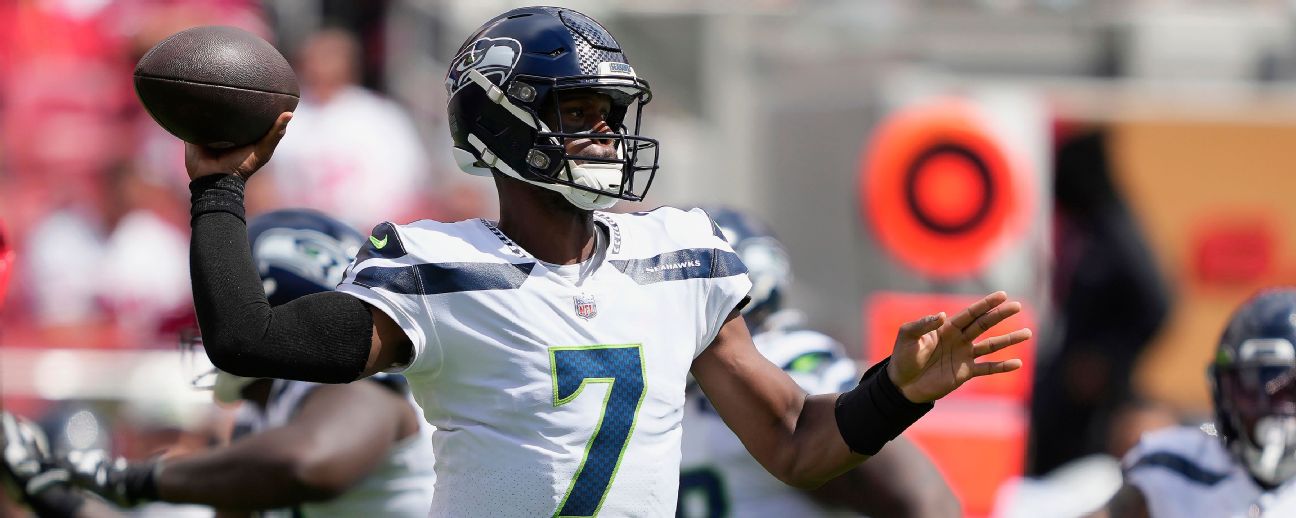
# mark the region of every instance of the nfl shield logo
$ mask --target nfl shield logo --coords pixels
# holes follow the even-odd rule
[[[591,319],[597,315],[597,307],[593,296],[589,295],[580,295],[573,298],[577,315],[585,319]]]

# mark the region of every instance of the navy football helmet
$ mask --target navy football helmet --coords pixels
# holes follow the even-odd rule
[[[754,327],[760,327],[762,318],[781,310],[783,297],[791,281],[791,270],[787,252],[781,243],[763,222],[754,217],[733,209],[721,207],[703,207],[704,211],[711,217],[718,230],[734,249],[748,269],[748,274],[753,286],[749,294],[751,300],[743,309],[743,314],[754,321],[748,323]]]
[[[333,290],[342,280],[346,269],[356,256],[365,238],[362,234],[345,224],[318,211],[303,209],[285,209],[267,213],[252,219],[247,226],[253,258],[263,282],[264,290],[271,305],[276,306],[306,295]],[[196,387],[214,390],[217,399],[224,402],[239,400],[242,389],[257,379],[241,377],[213,369],[193,381]],[[182,348],[191,352],[201,344],[201,337],[194,333],[182,335]]]
[[[558,7],[527,7],[514,9],[493,18],[468,37],[451,62],[445,81],[448,97],[448,118],[457,162],[466,173],[488,176],[497,172],[562,194],[573,205],[584,210],[607,209],[619,200],[642,201],[657,170],[658,142],[638,134],[642,107],[652,99],[648,82],[638,77],[615,38],[597,21],[576,11]],[[562,118],[558,108],[559,97],[574,90],[591,91],[609,96],[612,107],[604,119],[611,132],[594,132],[592,128],[549,128],[542,119],[546,111]],[[563,140],[590,139],[611,142],[616,152],[615,158],[568,154]]]
[[[1230,450],[1257,482],[1266,487],[1276,487],[1296,474],[1296,287],[1266,290],[1249,300],[1236,310],[1220,340],[1215,358],[1208,370],[1216,414],[1216,429]]]
[[[364,241],[364,236],[346,224],[317,211],[302,209],[286,209],[263,214],[248,223],[248,232],[253,258],[263,282],[264,289],[271,305],[280,305],[305,295],[332,290],[342,281],[345,270],[355,257]]]

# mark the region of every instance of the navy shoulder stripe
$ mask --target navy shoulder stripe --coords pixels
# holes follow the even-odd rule
[[[375,227],[357,255],[356,262],[358,263],[371,258],[380,257],[393,259],[405,256],[407,252],[394,225],[389,222],[383,222]]]
[[[648,284],[666,281],[682,280],[698,278],[717,278],[745,274],[747,270],[736,253],[718,249],[694,248],[664,253],[650,258],[640,259],[608,260],[614,267],[640,284]]]
[[[354,283],[371,288],[381,288],[395,293],[432,295],[462,292],[519,288],[528,277],[536,263],[459,263],[422,264],[397,267],[368,267],[357,272]]]
[[[1160,467],[1174,472],[1195,483],[1210,486],[1214,485],[1227,478],[1228,474],[1213,472],[1199,466],[1191,460],[1177,454],[1166,452],[1153,452],[1139,459],[1130,469],[1131,471],[1145,467]]]

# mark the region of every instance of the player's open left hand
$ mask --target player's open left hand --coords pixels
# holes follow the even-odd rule
[[[1022,306],[1017,302],[1008,302],[1005,292],[996,292],[985,297],[951,318],[942,313],[904,324],[900,329],[887,370],[891,379],[909,400],[918,403],[934,401],[953,391],[971,378],[1014,371],[1023,365],[1020,359],[985,362],[976,362],[977,358],[1029,339],[1032,335],[1031,330],[1024,328],[1005,334],[977,341],[980,336],[993,326],[1020,312]]]
[[[255,143],[233,149],[214,149],[189,143],[185,143],[185,166],[191,180],[214,174],[235,174],[247,179],[268,162],[280,141],[286,133],[287,126],[292,117],[292,112],[283,112],[277,119],[267,134]]]

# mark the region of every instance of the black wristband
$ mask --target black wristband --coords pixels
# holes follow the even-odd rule
[[[60,484],[48,488],[35,495],[30,495],[27,499],[27,503],[39,518],[48,518],[55,517],[59,518],[75,516],[85,502],[85,497],[77,491],[66,485]]]
[[[123,474],[122,481],[126,498],[134,503],[159,500],[155,476],[159,462],[155,460],[150,462],[128,465]]]
[[[224,212],[232,214],[245,221],[245,211],[244,203],[245,181],[241,176],[230,174],[221,174],[204,176],[190,182],[191,200],[191,218],[196,218],[205,213],[218,212]]]
[[[838,429],[851,451],[859,454],[874,455],[888,442],[893,439],[933,408],[933,403],[913,403],[907,399],[886,373],[886,368],[890,361],[889,357],[875,365],[866,372],[856,388],[841,394],[836,401],[835,413]]]

